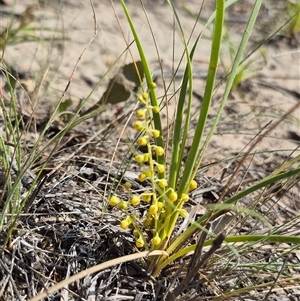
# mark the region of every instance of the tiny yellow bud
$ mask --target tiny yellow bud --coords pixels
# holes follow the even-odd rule
[[[161,239],[157,234],[154,238],[153,236],[152,243],[155,247],[156,246],[160,244],[161,243]]]
[[[142,146],[146,146],[148,142],[148,137],[147,136],[143,136],[139,138],[138,139],[137,141],[138,145]]]
[[[160,200],[157,204],[158,209],[162,209],[164,205],[162,201],[161,203]]]
[[[139,95],[138,97],[138,101],[144,104],[145,104],[145,103],[144,99],[142,95]]]
[[[156,171],[159,173],[163,173],[165,170],[165,166],[162,164],[157,164],[156,167]]]
[[[140,121],[135,121],[133,125],[136,130],[140,132],[143,130],[144,130],[144,124]]]
[[[116,196],[112,196],[109,201],[109,204],[112,206],[116,206],[120,201],[120,199]]]
[[[189,198],[190,197],[186,194],[182,194],[181,200],[185,203],[188,202]]]
[[[160,111],[160,110],[159,106],[154,106],[152,109],[153,113],[159,113]]]
[[[147,193],[143,193],[141,196],[142,200],[145,202],[150,202],[151,200],[151,193],[147,192],[149,193],[145,192]]]
[[[133,206],[138,206],[140,203],[140,196],[136,195],[134,196],[132,196],[131,201],[130,201]]]
[[[144,155],[140,154],[138,156],[137,154],[134,158],[137,163],[143,163],[144,161]]]
[[[127,229],[131,223],[130,217],[126,217],[125,219],[120,222],[120,227],[123,229]]]
[[[139,231],[136,229],[133,230],[133,234],[135,237],[139,237],[140,235]]]
[[[167,187],[168,183],[166,179],[160,179],[160,181],[159,179],[157,183],[160,188],[164,188]]]
[[[186,210],[184,209],[180,209],[179,214],[181,217],[186,218],[188,214]]]
[[[138,179],[140,182],[144,182],[145,181],[147,177],[145,173],[141,173],[140,175],[139,173]]]
[[[156,83],[155,82],[151,82],[150,84],[149,82],[149,89],[155,89],[156,87]]]
[[[155,147],[155,152],[158,156],[162,156],[164,153],[164,149],[162,147],[158,146]]]
[[[142,162],[148,162],[150,157],[151,156],[147,153],[145,154],[144,155],[144,161]]]
[[[146,227],[148,227],[152,225],[152,220],[150,217],[148,218],[143,222],[143,226]]]
[[[158,211],[158,209],[157,205],[154,205],[154,204],[150,206],[148,210],[148,211],[151,215],[155,215]]]
[[[143,91],[142,95],[141,95],[144,100],[147,100],[148,98],[148,93],[144,92]]]
[[[177,200],[178,198],[178,196],[176,192],[172,189],[168,194],[169,199],[173,202]]]
[[[160,135],[160,131],[158,130],[152,130],[152,135],[154,138],[158,138]]]
[[[118,209],[123,210],[127,210],[128,208],[128,203],[124,201],[120,201],[122,202],[119,202],[118,207]]]
[[[149,178],[150,178],[152,174],[151,170],[145,170],[144,172],[148,179]]]
[[[145,109],[138,109],[136,112],[136,117],[139,119],[144,119],[145,117]]]
[[[120,227],[123,229],[127,229],[128,227],[128,225],[127,220],[122,220],[120,223]]]
[[[124,184],[124,188],[127,190],[130,190],[132,186],[133,185],[129,182],[127,182]]]
[[[138,248],[142,248],[144,245],[144,240],[142,236],[140,236],[136,242],[136,247]]]
[[[196,189],[198,185],[196,181],[195,180],[191,180],[189,184],[189,190],[193,190]]]

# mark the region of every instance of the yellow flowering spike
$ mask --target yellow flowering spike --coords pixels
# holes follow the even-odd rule
[[[148,142],[148,137],[147,136],[143,136],[139,138],[138,139],[137,141],[138,145],[142,146],[146,146]]]
[[[144,130],[144,124],[140,121],[135,121],[133,124],[134,128],[139,132],[142,132],[140,131]]]
[[[127,210],[128,208],[128,203],[124,201],[120,201],[122,202],[119,202],[118,207],[118,209],[123,210]]]
[[[172,191],[171,189],[168,195],[169,199],[173,202],[177,200],[178,198],[178,196],[176,192],[172,189]]]
[[[162,147],[158,146],[155,147],[155,152],[158,156],[162,156],[164,153],[164,149]]]
[[[158,235],[158,233],[154,238],[153,236],[152,243],[155,247],[156,246],[160,244],[161,243],[161,239]]]
[[[144,245],[144,240],[142,236],[140,236],[136,242],[136,247],[138,248],[142,248]]]
[[[136,117],[139,119],[144,119],[145,117],[146,112],[145,109],[138,109],[136,112]]]
[[[158,211],[158,206],[154,204],[150,206],[148,210],[148,211],[151,215],[155,215]]]
[[[189,190],[193,190],[196,189],[198,185],[196,181],[195,180],[191,180],[189,184]]]
[[[165,166],[162,164],[157,164],[156,167],[156,171],[159,173],[163,173],[165,170]]]
[[[139,173],[138,179],[140,182],[144,182],[145,181],[147,177],[145,173],[141,173],[140,175]]]
[[[158,138],[160,135],[160,131],[158,130],[152,130],[152,135],[154,138]]]
[[[134,206],[138,206],[140,203],[140,196],[136,195],[132,197],[130,202],[132,202],[130,203]]]
[[[143,163],[144,161],[144,155],[140,154],[138,156],[137,154],[134,158],[137,163]]]
[[[112,206],[116,206],[120,201],[120,199],[116,196],[112,196],[109,201],[109,204]]]

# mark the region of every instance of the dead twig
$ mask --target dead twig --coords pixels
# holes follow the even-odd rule
[[[181,282],[167,297],[166,301],[174,301],[193,279],[201,267],[204,266],[207,261],[216,250],[220,248],[226,236],[222,233],[217,236],[208,252],[201,257],[202,252],[203,248],[210,226],[208,223],[206,230],[208,231],[203,231],[200,236],[192,258],[191,259],[188,269],[188,272],[185,278]]]

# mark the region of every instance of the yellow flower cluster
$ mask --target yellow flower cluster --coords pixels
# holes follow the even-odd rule
[[[136,112],[136,119],[133,123],[133,126],[140,135],[136,143],[140,146],[146,147],[147,151],[143,154],[139,153],[135,153],[134,160],[141,166],[141,171],[138,177],[139,182],[150,181],[151,191],[145,191],[138,195],[130,195],[128,203],[120,199],[116,196],[112,196],[109,201],[110,205],[126,213],[126,217],[120,221],[120,227],[123,229],[133,228],[133,234],[136,238],[136,246],[140,248],[144,247],[148,249],[158,247],[161,243],[162,239],[160,236],[160,226],[167,217],[165,207],[166,203],[183,204],[189,200],[188,194],[183,194],[179,201],[177,192],[168,187],[168,182],[165,178],[166,165],[161,163],[165,161],[160,159],[165,153],[164,148],[156,144],[156,140],[161,136],[160,130],[153,128],[152,120],[153,115],[160,112],[160,108],[156,106],[151,106],[148,97],[148,93],[143,93],[137,98],[142,105]],[[141,203],[145,204],[149,203],[148,209],[144,221],[137,221],[136,217],[133,213],[132,207],[138,207]],[[197,188],[197,184],[194,180],[190,182],[189,191]],[[180,205],[179,214],[184,217],[188,214]],[[131,185],[127,182],[124,186],[129,192],[131,189]]]

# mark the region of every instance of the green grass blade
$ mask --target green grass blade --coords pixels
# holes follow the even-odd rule
[[[277,175],[272,175],[263,179],[256,184],[231,197],[225,201],[225,204],[232,204],[251,193],[256,191],[267,186],[281,180],[300,174],[300,168],[298,168],[293,170],[281,173]],[[214,212],[210,211],[204,215],[194,223],[183,233],[174,240],[170,246],[167,251],[170,254],[181,245],[182,241],[191,236],[197,229],[202,228],[200,225],[204,222],[210,217],[214,219],[222,214],[222,211]]]
[[[199,40],[200,36],[197,38],[190,55],[189,52],[188,47],[180,20],[173,4],[171,1],[167,1],[172,9],[176,20],[180,30],[182,39],[184,44],[184,53],[185,53],[187,62],[181,86],[180,91],[178,102],[176,109],[175,123],[173,131],[172,142],[171,162],[169,176],[169,187],[175,190],[180,170],[183,150],[184,150],[189,124],[189,118],[192,99],[192,86],[193,82],[192,73],[192,60],[197,44]],[[186,94],[189,90],[187,105],[187,110],[186,121],[184,127],[182,126],[183,122],[183,118],[185,105],[186,101]]]
[[[269,235],[265,234],[267,235],[241,235],[227,236],[224,241],[227,243],[236,243],[245,242],[243,243],[250,242],[260,242],[262,241],[268,243],[282,243],[295,244],[299,245],[300,243],[300,237],[298,236],[282,235]],[[205,242],[204,246],[210,245],[213,243],[213,239],[210,239]]]
[[[214,86],[219,58],[222,35],[223,24],[224,20],[224,0],[218,0],[216,3],[216,16],[214,29],[212,41],[212,45],[210,59],[208,74],[205,89],[202,106],[197,125],[192,145],[186,161],[186,162],[182,178],[179,185],[178,192],[179,197],[186,191],[190,180],[192,176],[200,146],[206,123],[208,112],[211,102]]]
[[[134,26],[133,22],[126,5],[124,0],[120,0],[123,10],[125,14],[135,41],[143,66],[146,80],[149,92],[149,96],[151,101],[151,105],[154,107],[159,106],[155,90],[153,87],[153,82],[152,77],[148,63],[140,40],[137,32]],[[160,113],[153,113],[153,118],[155,129],[159,130],[162,134],[162,128],[160,116]],[[156,144],[159,146],[164,147],[164,142],[161,134],[156,140]],[[165,156],[159,156],[157,159],[159,164],[165,164]],[[165,176],[164,173],[161,173],[160,176],[162,178]]]
[[[247,45],[254,26],[263,0],[257,0],[253,7],[252,12],[247,25],[244,32],[242,39],[238,48],[228,80],[226,86],[224,93],[222,97],[221,103],[211,128],[209,132],[206,140],[200,155],[198,159],[198,167],[202,160],[203,155],[204,155],[212,136],[213,135],[221,117],[221,115],[225,106],[230,92],[235,80],[238,69],[243,58],[243,54]],[[194,172],[198,171],[196,169]]]

